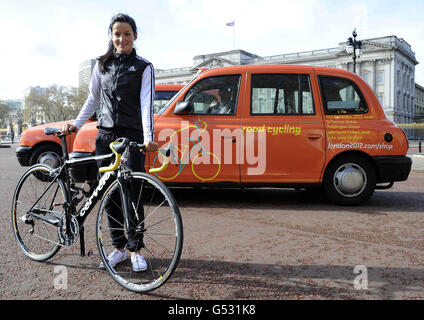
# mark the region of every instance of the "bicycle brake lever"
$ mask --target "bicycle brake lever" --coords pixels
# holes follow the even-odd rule
[[[170,150],[172,162],[177,166],[178,166],[175,152],[174,151],[174,145],[171,141],[169,147]]]

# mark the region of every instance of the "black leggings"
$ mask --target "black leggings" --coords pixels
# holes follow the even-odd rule
[[[138,224],[133,208],[129,203],[128,206],[130,212],[128,217],[130,226],[130,230],[128,230],[128,240],[123,231],[124,222],[123,211],[119,189],[116,189],[106,205],[105,210],[108,216],[109,228],[113,246],[118,249],[122,249],[126,247],[129,251],[134,252],[138,251],[144,246],[142,233],[135,234],[135,228]],[[125,137],[138,143],[143,143],[143,139],[141,131],[130,130],[126,129],[115,129],[111,130],[99,129],[96,141],[96,155],[110,154],[112,152],[109,145],[118,138]],[[131,152],[127,162],[128,167],[135,172],[144,172],[145,155],[138,151]],[[143,221],[144,215],[143,204],[140,202],[137,210],[139,221]],[[133,194],[138,195],[141,186],[135,185],[134,180],[131,185]],[[107,161],[99,161],[98,166],[107,166],[111,163]],[[136,195],[134,200],[137,201]],[[141,227],[144,227],[142,223]]]

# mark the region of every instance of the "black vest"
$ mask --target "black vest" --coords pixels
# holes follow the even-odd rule
[[[100,100],[100,112],[98,118],[98,128],[107,129],[118,129],[123,128],[137,130],[142,132],[141,108],[140,103],[140,95],[142,76],[145,69],[150,63],[138,57],[134,48],[129,55],[115,53],[105,64],[104,68],[105,72],[100,74],[101,95]]]

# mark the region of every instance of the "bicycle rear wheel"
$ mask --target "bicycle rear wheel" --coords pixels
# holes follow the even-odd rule
[[[130,207],[137,208],[138,221],[135,229],[139,240],[144,243],[140,251],[147,263],[147,270],[140,272],[133,271],[131,259],[129,258],[113,267],[107,263],[107,256],[116,248],[111,233],[118,232],[122,238],[128,239],[128,231],[123,220],[118,221],[117,216],[124,216],[122,203],[116,203],[120,189],[118,182],[114,181],[105,193],[103,197],[99,208],[96,226],[96,235],[98,247],[103,264],[114,280],[127,289],[139,293],[151,291],[158,288],[166,282],[174,271],[179,261],[182,250],[183,240],[183,230],[182,221],[177,203],[168,189],[160,180],[145,173],[132,173],[128,183],[128,190],[132,190]],[[110,205],[114,206],[113,218],[111,214]],[[116,243],[116,233],[114,237]]]
[[[63,215],[61,211],[63,206],[56,205],[65,203],[65,187],[63,181],[58,179],[53,182],[50,174],[53,170],[45,165],[35,165],[28,169],[23,175],[18,183],[13,197],[11,215],[12,213],[12,227],[15,238],[20,248],[25,255],[31,259],[37,261],[44,261],[55,255],[60,250],[58,228],[46,220],[57,221],[59,217]],[[47,218],[44,220],[39,218]]]

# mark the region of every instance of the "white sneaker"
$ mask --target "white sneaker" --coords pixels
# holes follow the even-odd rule
[[[107,259],[111,267],[115,267],[116,265],[117,264],[127,259],[127,252],[126,248],[122,253],[120,250],[114,249],[114,251],[111,251],[113,252],[109,254]],[[105,266],[102,261],[100,264],[100,268],[105,268]]]
[[[138,272],[147,270],[147,264],[143,256],[137,253],[131,255],[131,259],[133,271]]]

